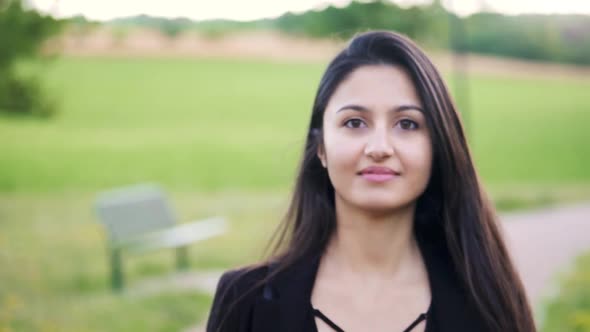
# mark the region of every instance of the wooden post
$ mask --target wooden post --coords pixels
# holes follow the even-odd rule
[[[113,291],[117,291],[117,292],[122,290],[124,286],[124,280],[122,263],[121,254],[121,248],[111,248],[111,261],[110,259],[111,267],[111,284]]]
[[[178,270],[184,270],[188,269],[189,265],[188,254],[188,247],[186,246],[183,246],[176,248],[176,266]]]
[[[468,55],[467,37],[466,25],[464,19],[453,13],[453,0],[447,0],[448,8],[450,43],[450,48],[452,56],[452,71],[455,90],[454,92],[457,110],[460,114],[465,133],[466,139],[472,141],[472,125],[469,88]]]

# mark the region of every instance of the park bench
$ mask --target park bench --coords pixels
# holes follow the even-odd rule
[[[163,191],[157,185],[138,185],[104,192],[98,196],[96,203],[96,212],[106,231],[111,271],[111,283],[113,290],[122,290],[124,283],[122,252],[141,253],[166,248],[174,248],[176,255],[176,268],[185,270],[188,266],[188,245],[223,233],[226,229],[225,220],[221,217],[217,217],[177,224],[176,219]]]

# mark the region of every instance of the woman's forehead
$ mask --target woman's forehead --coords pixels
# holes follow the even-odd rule
[[[328,109],[338,109],[347,104],[356,104],[364,106],[370,109],[375,108],[389,108],[404,105],[412,104],[422,106],[412,79],[403,67],[390,65],[366,65],[358,68],[349,74],[347,78],[340,83],[329,100]]]

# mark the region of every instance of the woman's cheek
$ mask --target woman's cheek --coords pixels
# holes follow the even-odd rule
[[[421,139],[410,144],[401,144],[395,147],[395,153],[403,165],[403,171],[406,173],[411,173],[415,175],[420,175],[422,172],[424,176],[429,176],[432,159],[432,154],[429,141],[425,139]]]
[[[424,182],[425,182],[429,179],[431,171],[431,167],[432,159],[429,147],[425,147],[420,150],[415,151],[411,161],[412,163],[411,167],[413,167],[416,178]]]

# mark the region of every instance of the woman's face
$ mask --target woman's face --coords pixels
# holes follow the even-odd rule
[[[325,111],[323,121],[323,143],[318,152],[318,156],[326,168],[336,193],[336,202],[375,212],[384,212],[411,205],[425,190],[431,173],[432,153],[431,142],[421,102],[411,79],[403,68],[389,65],[366,65],[356,69],[339,85],[331,97]]]

